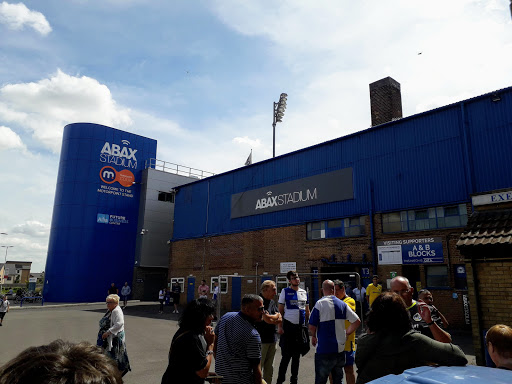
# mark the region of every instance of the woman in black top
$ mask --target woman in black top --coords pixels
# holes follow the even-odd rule
[[[202,384],[207,376],[213,359],[213,354],[214,332],[210,325],[214,314],[215,309],[212,302],[207,299],[197,299],[190,302],[186,307],[179,321],[179,329],[174,336],[170,347],[168,367],[162,378],[161,384],[181,383]]]

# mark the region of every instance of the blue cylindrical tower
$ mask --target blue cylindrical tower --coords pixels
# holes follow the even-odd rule
[[[64,131],[45,274],[44,297],[46,301],[59,302],[84,302],[104,300],[112,281],[120,288],[125,281],[131,283],[133,274],[140,194],[141,174],[145,166],[145,160],[156,157],[157,141],[152,139],[97,124],[77,123],[66,125]]]

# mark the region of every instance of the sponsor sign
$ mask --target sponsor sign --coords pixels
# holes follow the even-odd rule
[[[136,155],[137,149],[130,148],[130,142],[127,140],[122,140],[122,145],[114,144],[115,143],[105,142],[99,154],[99,161],[104,164],[99,172],[99,177],[102,183],[97,190],[98,193],[130,198],[134,197],[131,188],[135,180],[134,173],[128,169],[120,169],[120,167],[129,168],[135,171],[138,165]]]
[[[424,238],[408,239],[381,241],[377,242],[378,263],[382,265],[391,264],[417,264],[440,263],[444,262],[442,239],[437,237],[433,238]]]
[[[469,302],[468,295],[464,294],[462,295],[463,299],[463,304],[464,312],[465,324],[467,325],[471,324],[470,310],[469,306]]]
[[[125,216],[115,215],[106,214],[98,213],[97,216],[97,223],[104,224],[116,225],[127,224],[129,223]]]
[[[327,203],[344,200],[353,199],[353,171],[351,167],[340,170],[326,173],[266,187],[234,194],[231,198],[231,219],[236,218],[284,210]]]

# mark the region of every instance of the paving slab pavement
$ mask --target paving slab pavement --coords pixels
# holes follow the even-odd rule
[[[95,343],[98,330],[98,323],[106,309],[105,303],[69,304],[45,303],[44,306],[31,306],[15,307],[5,316],[4,326],[0,327],[0,366],[29,346],[46,344],[58,338],[74,342],[85,341]],[[158,314],[159,302],[137,302],[133,301],[124,311],[127,347],[132,369],[124,378],[126,384],[159,384],[167,365],[168,353],[172,337],[177,330],[179,314],[172,314],[172,307],[165,307],[165,314]],[[299,375],[299,383],[314,383],[314,348],[301,361]],[[459,343],[466,354],[473,355],[470,333],[456,333],[453,342]],[[274,384],[276,378],[278,365],[281,359],[279,347],[275,359]],[[474,363],[474,356],[468,356],[469,360]]]

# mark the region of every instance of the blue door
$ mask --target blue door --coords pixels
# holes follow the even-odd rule
[[[194,300],[195,296],[195,277],[193,276],[189,276],[187,279],[187,302]]]
[[[240,310],[241,306],[241,277],[232,277],[231,283],[232,289],[232,302],[231,307],[232,311],[235,311]]]
[[[316,269],[316,274],[312,276],[311,281],[311,285],[312,297],[310,297],[310,308],[314,308],[313,307],[319,299],[320,286],[319,281],[318,274],[317,276],[318,272]]]

